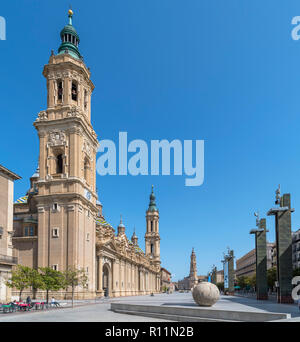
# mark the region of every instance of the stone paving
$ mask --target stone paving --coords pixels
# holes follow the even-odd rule
[[[76,305],[73,309],[64,307],[59,309],[54,309],[47,311],[35,311],[31,312],[6,314],[0,313],[0,322],[82,322],[166,322],[160,319],[122,314],[115,313],[110,310],[110,302],[118,302],[136,304],[142,304],[174,306],[185,306],[196,307],[192,297],[191,293],[175,293],[171,294],[160,294],[153,296],[142,296],[124,297],[101,300],[94,300],[76,301]],[[259,301],[250,298],[227,296],[221,296],[220,300],[213,306],[214,310],[248,311],[265,312],[290,313],[293,321],[300,321],[300,313],[297,305],[279,304],[272,301]]]

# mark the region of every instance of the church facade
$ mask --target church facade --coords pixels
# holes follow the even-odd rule
[[[47,83],[47,109],[40,112],[34,123],[39,139],[39,167],[30,179],[30,188],[27,194],[14,204],[14,226],[13,245],[20,264],[35,268],[42,267],[50,267],[56,270],[63,271],[70,267],[84,269],[88,277],[88,289],[76,289],[76,298],[89,298],[97,296],[122,296],[155,293],[160,292],[160,252],[159,213],[155,203],[155,198],[152,187],[149,206],[146,215],[145,253],[138,245],[138,240],[135,234],[128,240],[125,230],[122,220],[116,231],[105,219],[102,214],[102,205],[98,200],[96,188],[96,155],[98,147],[97,136],[91,123],[91,98],[94,87],[90,77],[90,69],[86,67],[78,48],[80,39],[72,23],[73,12],[69,10],[69,22],[61,32],[61,44],[56,55],[52,52],[48,63],[44,68],[43,73]]]

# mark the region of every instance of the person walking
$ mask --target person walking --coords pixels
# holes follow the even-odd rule
[[[26,300],[26,303],[29,304],[31,303],[31,297],[29,295]]]
[[[30,308],[31,310],[31,298],[29,295],[26,299],[27,308],[28,312]]]

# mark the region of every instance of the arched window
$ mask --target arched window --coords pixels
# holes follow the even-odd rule
[[[154,247],[153,244],[151,244],[150,248],[150,252],[152,255],[154,251]]]
[[[63,159],[62,154],[58,154],[60,155],[57,155],[56,160],[56,173],[59,174],[63,173]]]
[[[72,100],[77,101],[78,90],[77,89],[77,84],[76,82],[72,82]]]
[[[153,232],[153,221],[151,221],[151,232]]]
[[[58,80],[58,85],[57,83],[58,91],[58,100],[60,101],[62,100],[63,92],[63,85],[61,80]]]

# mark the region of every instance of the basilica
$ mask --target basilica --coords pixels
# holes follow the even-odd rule
[[[91,122],[91,98],[94,87],[90,77],[90,69],[86,67],[79,50],[80,38],[73,25],[73,13],[70,9],[68,16],[69,21],[60,34],[61,44],[56,55],[52,50],[48,64],[44,66],[43,75],[46,79],[47,89],[47,109],[40,112],[34,123],[39,139],[39,166],[30,179],[30,188],[25,196],[17,200],[14,205],[13,247],[19,264],[34,268],[49,267],[62,272],[70,267],[84,269],[88,277],[88,286],[84,288],[77,287],[75,294],[76,298],[91,298],[105,296],[114,297],[156,293],[161,291],[159,216],[153,186],[150,196],[149,206],[146,211],[145,250],[140,249],[136,233],[129,239],[126,235],[126,229],[121,219],[116,231],[104,218],[96,189],[96,155],[99,143]],[[65,292],[56,294],[56,298],[66,296]]]

